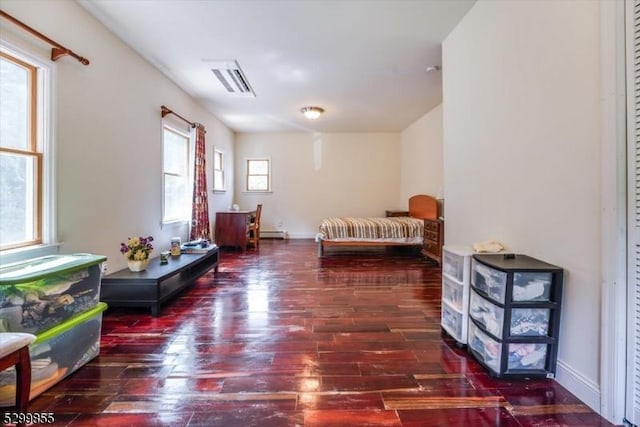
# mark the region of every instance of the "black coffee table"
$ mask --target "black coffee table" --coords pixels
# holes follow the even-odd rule
[[[173,297],[184,289],[192,285],[196,279],[212,269],[217,273],[219,258],[219,251],[216,245],[205,253],[191,254],[183,254],[178,257],[169,257],[168,264],[160,264],[160,258],[153,258],[146,270],[141,272],[131,272],[128,268],[117,271],[102,278],[100,300],[113,307],[128,307],[135,306],[150,307],[152,315],[158,317],[161,304]]]

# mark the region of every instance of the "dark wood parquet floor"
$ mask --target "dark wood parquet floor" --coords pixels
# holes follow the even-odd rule
[[[262,241],[258,251],[223,251],[218,274],[208,273],[191,288],[163,307],[160,317],[154,319],[146,309],[110,309],[104,314],[100,356],[31,402],[30,412],[54,412],[57,425],[84,426],[520,426],[607,426],[611,425],[553,380],[500,380],[492,378],[469,355],[440,333],[440,270],[410,250],[329,250],[325,258],[317,259],[315,242],[299,241]]]

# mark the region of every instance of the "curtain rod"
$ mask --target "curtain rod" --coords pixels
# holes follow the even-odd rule
[[[25,24],[2,10],[0,10],[0,16],[10,21],[21,28],[44,41],[52,46],[51,54],[51,58],[54,62],[61,57],[66,55],[70,55],[86,66],[90,63],[88,59],[80,56],[56,42],[34,29]]]
[[[204,127],[202,124],[193,122],[190,121],[178,114],[164,105],[162,105],[161,108],[161,115],[163,119],[167,114],[172,114],[190,125],[190,127],[194,128],[199,127],[203,129],[204,131]]]

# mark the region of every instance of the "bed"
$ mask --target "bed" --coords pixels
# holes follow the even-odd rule
[[[364,218],[344,217],[332,217],[323,219],[319,227],[319,232],[316,237],[318,244],[318,256],[322,256],[326,247],[403,246],[423,245],[424,235],[424,219],[435,219],[437,215],[437,200],[429,195],[413,195],[409,200],[408,216],[390,217],[368,217]]]

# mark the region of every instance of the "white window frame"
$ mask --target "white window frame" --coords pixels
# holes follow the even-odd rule
[[[213,177],[212,175],[213,183],[213,192],[218,193],[222,193],[226,191],[225,178],[225,154],[223,150],[214,147],[213,154]],[[216,159],[219,155],[220,159],[220,168],[216,170]],[[221,176],[221,179],[217,181],[216,176],[218,172]]]
[[[162,209],[161,215],[162,219],[162,225],[187,223],[191,220],[190,215],[191,210],[190,206],[192,198],[190,196],[192,192],[193,174],[193,146],[194,142],[193,133],[185,128],[175,125],[167,120],[163,120],[162,123]],[[187,165],[186,167],[187,171],[184,176],[187,182],[188,195],[185,195],[185,202],[188,207],[185,211],[185,216],[181,218],[168,218],[165,216],[167,203],[165,197],[166,193],[165,184],[165,177],[167,174],[164,169],[165,143],[164,144],[165,131],[169,131],[184,137],[186,141],[185,153]]]
[[[54,122],[55,70],[55,64],[48,58],[41,55],[39,50],[24,43],[14,43],[4,38],[0,43],[0,51],[36,68],[35,119],[35,149],[41,158],[40,163],[39,184],[39,224],[40,232],[37,240],[19,245],[14,245],[0,250],[0,262],[12,262],[30,258],[36,256],[49,255],[57,252],[56,207],[55,159]]]
[[[244,163],[245,167],[245,193],[272,193],[271,177],[272,179],[272,167],[271,158],[267,157],[262,157],[258,158],[246,158]],[[249,163],[253,161],[266,161],[268,166],[267,179],[267,189],[261,190],[249,189]]]

